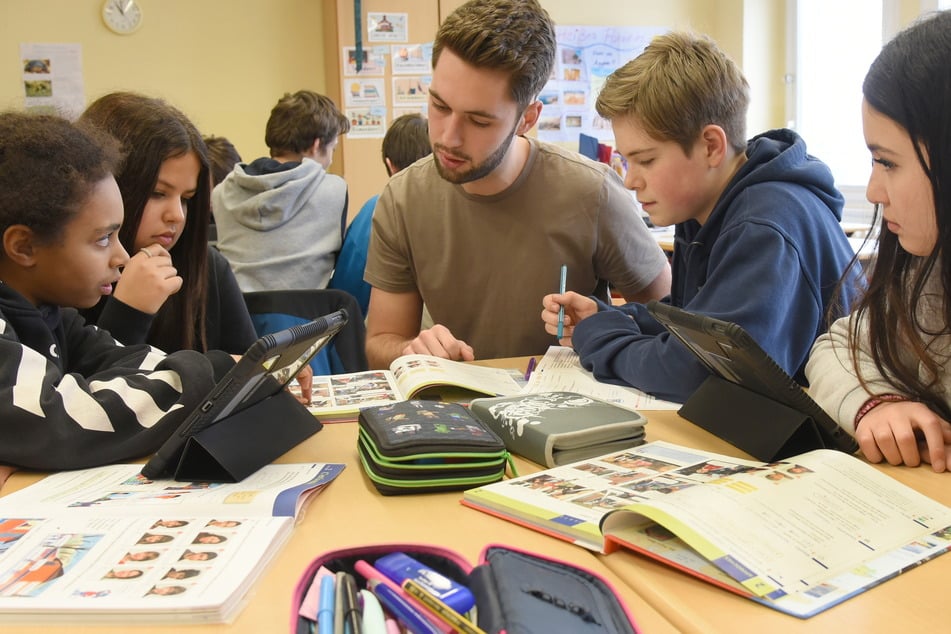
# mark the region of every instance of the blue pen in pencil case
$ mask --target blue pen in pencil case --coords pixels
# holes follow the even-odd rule
[[[292,602],[290,632],[300,634],[310,631],[316,612],[303,603],[311,587],[321,568],[331,572],[345,571],[353,574],[359,587],[366,585],[358,560],[373,565],[380,559],[397,552],[408,555],[420,563],[470,590],[475,599],[475,609],[465,614],[485,634],[638,634],[634,620],[609,583],[597,574],[572,564],[503,545],[489,545],[482,551],[478,564],[473,567],[460,555],[446,548],[416,544],[378,544],[335,550],[317,557],[305,569],[296,586]],[[409,603],[436,629],[448,633],[454,631],[410,596]]]

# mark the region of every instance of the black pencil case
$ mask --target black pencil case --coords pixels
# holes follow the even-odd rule
[[[373,564],[378,557],[394,552],[403,552],[439,573],[469,588],[477,601],[473,621],[488,634],[506,633],[511,634],[637,634],[638,630],[632,617],[612,586],[596,573],[575,565],[504,545],[491,544],[485,547],[474,567],[459,554],[443,547],[419,544],[379,544],[336,550],[317,557],[305,569],[296,586],[292,602],[290,630],[293,634],[310,631],[313,615],[301,613],[305,598],[321,566],[332,572],[344,571],[354,575],[360,587],[365,587],[365,579],[353,568],[359,559]],[[409,601],[424,615],[427,611],[410,597]]]
[[[502,439],[460,404],[430,401],[412,400],[389,405],[366,408],[359,414],[358,452],[363,469],[377,490],[386,495],[462,490],[501,480],[511,459]]]

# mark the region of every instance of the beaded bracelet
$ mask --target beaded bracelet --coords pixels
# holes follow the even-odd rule
[[[869,398],[860,408],[856,414],[854,420],[854,427],[857,428],[861,419],[877,406],[886,402],[895,402],[909,400],[905,397],[897,394],[883,394]]]

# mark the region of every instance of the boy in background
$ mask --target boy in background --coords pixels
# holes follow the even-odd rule
[[[210,135],[212,136],[204,136],[203,139],[207,147],[211,165],[212,187],[216,186],[226,178],[233,170],[235,165],[241,162],[242,158],[233,144],[226,137]]]
[[[655,38],[642,54],[610,75],[595,104],[600,115],[612,121],[617,147],[627,162],[626,182],[655,226],[676,225],[671,294],[664,302],[741,325],[785,371],[804,382],[803,370],[812,344],[833,317],[846,313],[860,286],[861,272],[852,262],[853,252],[839,224],[844,201],[827,166],[807,153],[804,141],[790,130],[778,129],[744,140],[749,86],[739,69],[709,38],[685,33],[669,33]],[[544,296],[542,318],[548,333],[556,333],[559,307],[565,308],[563,345],[573,345],[583,364],[600,380],[630,385],[665,399],[684,402],[710,373],[699,361],[637,302],[616,308],[574,292]],[[841,292],[842,305],[834,305],[835,285],[851,265],[851,275]]]
[[[329,287],[348,292],[356,298],[363,315],[367,314],[371,288],[363,278],[367,257],[373,214],[379,195],[375,195],[367,201],[347,229]],[[411,113],[395,118],[386,132],[382,144],[382,158],[388,176],[392,176],[432,152],[429,140],[427,120],[418,113]]]
[[[349,131],[350,123],[329,98],[311,91],[303,90],[282,97],[272,110],[266,126],[265,140],[270,150],[270,157],[262,157],[248,164],[240,163],[213,192],[212,199],[218,238],[217,247],[230,263],[242,292],[291,289],[326,289],[334,268],[346,225],[348,197],[346,182],[328,171],[339,136]]]

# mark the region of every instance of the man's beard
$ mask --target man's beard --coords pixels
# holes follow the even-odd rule
[[[434,162],[438,173],[444,180],[456,184],[464,184],[484,178],[494,171],[502,162],[515,138],[514,133],[518,123],[516,119],[516,125],[503,143],[489,156],[482,163],[475,165],[466,171],[458,172],[447,170],[437,156]],[[467,155],[455,153],[440,144],[433,144],[434,151],[443,151],[456,158],[467,160],[471,158]]]

